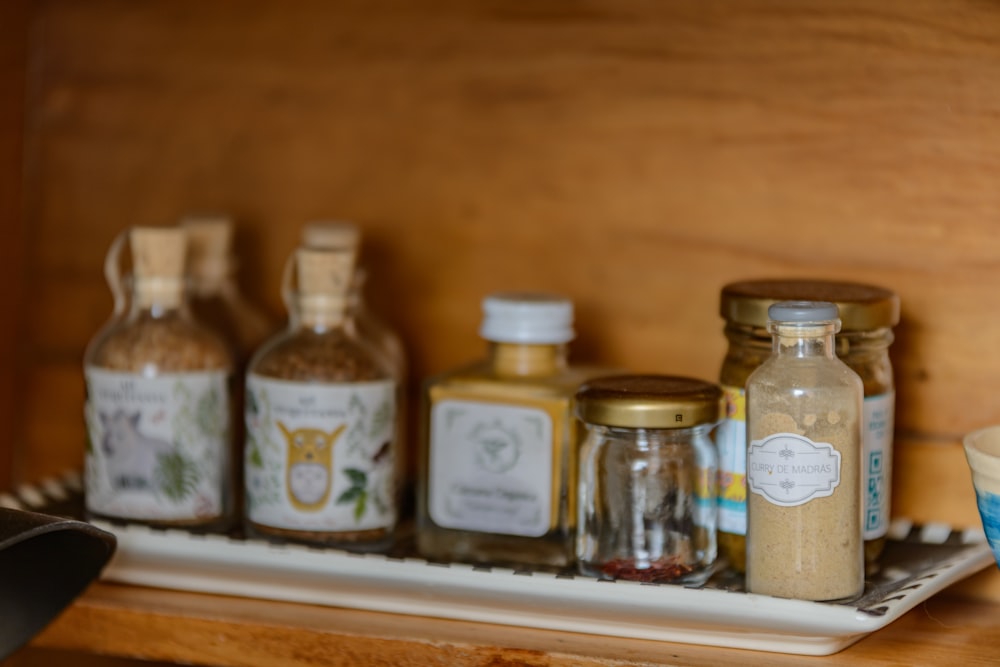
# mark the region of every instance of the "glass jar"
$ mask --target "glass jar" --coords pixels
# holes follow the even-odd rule
[[[364,288],[368,275],[367,268],[359,263],[355,268],[349,291],[349,307],[353,314],[353,321],[360,337],[372,342],[375,346],[387,359],[401,383],[405,382],[407,362],[403,343],[398,333],[370,308],[364,296]],[[301,234],[301,240],[304,247],[323,249],[348,249],[358,254],[361,247],[361,230],[354,222],[335,220],[310,222],[303,227]]]
[[[767,308],[776,302],[787,300],[827,301],[838,305],[842,329],[836,340],[836,355],[862,377],[864,385],[865,535],[865,560],[868,571],[876,571],[889,525],[895,392],[889,350],[900,315],[899,298],[893,291],[877,286],[852,282],[794,279],[735,281],[721,290],[720,313],[726,322],[724,332],[729,345],[718,377],[727,399],[727,415],[716,431],[715,438],[720,456],[719,546],[721,555],[738,571],[744,571],[746,522],[746,454],[745,387],[748,376],[771,355],[772,341],[767,328]]]
[[[190,306],[195,317],[218,332],[232,347],[238,366],[238,377],[242,377],[249,357],[264,340],[274,333],[274,328],[263,311],[245,297],[239,288],[236,278],[237,262],[232,253],[234,224],[229,217],[201,215],[184,217],[179,224],[187,232],[188,244],[187,270],[190,283]]]
[[[709,433],[724,413],[723,394],[717,385],[689,378],[653,375],[625,375],[597,378],[585,384],[576,395],[576,412],[588,431],[581,448],[576,553],[578,568],[582,573],[609,579],[621,578],[649,582],[701,583],[708,577],[716,557],[716,497],[717,457]]]
[[[234,510],[231,405],[232,358],[223,340],[190,316],[184,282],[186,237],[183,229],[135,227],[121,236],[112,246],[106,266],[117,308],[113,317],[89,344],[85,354],[87,445],[85,461],[85,497],[87,516],[132,521],[155,525],[224,530],[231,525]],[[131,252],[132,274],[122,280],[118,271],[118,255],[126,238]]]
[[[358,337],[347,302],[354,265],[354,250],[323,250],[299,248],[294,256],[295,278],[289,285],[290,316],[288,328],[265,343],[252,358],[247,375],[246,406],[245,494],[248,533],[357,551],[382,551],[392,544],[399,511],[399,480],[397,382],[392,368],[371,342]]]
[[[417,547],[422,556],[434,560],[481,563],[565,567],[573,562],[578,432],[571,408],[573,395],[583,381],[607,370],[569,365],[567,344],[573,337],[573,304],[567,299],[553,295],[514,293],[488,296],[483,302],[484,317],[479,334],[488,341],[487,359],[433,378],[424,386],[417,494]]]
[[[847,600],[860,596],[864,588],[864,567],[861,488],[862,454],[863,385],[859,376],[834,354],[834,337],[840,326],[837,305],[828,302],[792,301],[770,305],[768,329],[773,335],[772,355],[751,374],[746,383],[748,513],[746,559],[746,591],[779,597],[821,601]]]

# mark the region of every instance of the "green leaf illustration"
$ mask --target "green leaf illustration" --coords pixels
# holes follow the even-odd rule
[[[178,450],[167,453],[160,454],[157,459],[157,464],[154,474],[155,484],[162,494],[172,501],[177,502],[183,501],[197,491],[198,477],[197,467]]]
[[[354,510],[354,517],[356,521],[360,521],[366,509],[367,491],[363,490],[361,494],[358,498]]]
[[[344,474],[349,478],[352,487],[359,487],[364,488],[367,484],[367,473],[358,469],[348,468],[343,470]]]
[[[199,427],[203,434],[210,438],[218,438],[223,434],[224,428],[222,397],[216,389],[212,388],[199,398],[196,409],[196,419]]]
[[[372,421],[370,434],[370,438],[375,439],[388,427],[391,420],[391,410],[389,401],[384,401],[379,404],[372,416]]]
[[[258,468],[264,468],[264,462],[260,449],[254,439],[249,445],[248,458],[248,463],[252,466]]]
[[[364,488],[360,487],[351,487],[337,498],[336,504],[347,504],[356,501],[364,492]]]

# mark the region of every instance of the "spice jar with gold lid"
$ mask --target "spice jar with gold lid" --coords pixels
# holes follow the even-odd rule
[[[844,281],[808,279],[762,279],[734,282],[721,289],[720,313],[724,319],[728,348],[720,370],[719,379],[727,398],[727,414],[714,435],[720,453],[719,552],[738,571],[744,571],[746,522],[746,455],[745,384],[748,376],[771,355],[772,340],[767,328],[769,306],[780,301],[799,300],[832,302],[837,305],[842,328],[836,339],[836,355],[862,377],[864,388],[864,478],[863,483],[866,568],[874,570],[884,546],[889,524],[895,391],[889,349],[893,339],[893,327],[900,321],[899,297],[891,290],[874,285]]]
[[[724,413],[723,395],[718,385],[690,378],[658,375],[624,375],[598,378],[586,383],[576,395],[576,415],[585,423],[587,433],[581,449],[576,550],[578,569],[585,574],[650,582],[698,583],[706,579],[716,558],[716,450],[708,434]]]
[[[91,341],[85,354],[87,401],[85,409],[89,436],[85,464],[86,509],[89,516],[134,521],[155,525],[226,529],[233,519],[233,465],[230,416],[232,357],[223,340],[190,316],[185,285],[186,232],[178,228],[134,227],[113,243],[106,268],[116,300],[116,313],[109,324]],[[122,280],[118,272],[119,250],[130,249],[132,272]]]
[[[389,364],[370,341],[357,336],[348,302],[355,261],[354,249],[314,249],[302,247],[296,250],[288,296],[291,307],[288,328],[265,343],[251,359],[246,382],[246,433],[245,468],[246,524],[251,534],[360,551],[379,551],[391,546],[398,516],[398,479],[399,475],[397,381]]]

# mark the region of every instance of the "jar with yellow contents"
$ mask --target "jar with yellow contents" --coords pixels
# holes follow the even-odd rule
[[[836,339],[836,355],[862,378],[864,389],[864,423],[863,434],[864,476],[862,481],[865,552],[866,569],[875,570],[884,545],[889,523],[894,409],[894,384],[889,349],[894,337],[892,328],[899,322],[900,304],[898,295],[885,287],[853,282],[806,279],[765,279],[733,282],[721,289],[720,312],[726,323],[724,331],[729,345],[720,370],[719,381],[726,396],[727,414],[714,435],[719,453],[719,550],[733,568],[741,572],[745,569],[746,503],[746,454],[745,385],[747,377],[771,355],[771,338],[766,328],[768,307],[779,301],[825,301],[835,303],[839,309],[843,329]]]

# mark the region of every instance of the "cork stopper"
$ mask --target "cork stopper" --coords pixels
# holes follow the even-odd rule
[[[155,304],[164,307],[176,307],[180,303],[183,292],[183,278],[185,266],[186,234],[184,230],[177,228],[155,227],[135,227],[130,232],[130,242],[137,304],[141,307],[149,307]]]
[[[317,221],[309,223],[303,228],[301,236],[303,245],[308,248],[331,249],[356,249],[360,244],[360,231],[357,225],[348,221],[334,220],[336,221]]]
[[[233,222],[226,216],[192,216],[182,219],[180,226],[187,232],[188,244],[188,272],[196,284],[214,284],[226,277],[230,268],[230,255],[233,233]]]
[[[332,325],[339,323],[343,318],[348,302],[356,254],[354,249],[332,249],[298,248],[296,255],[299,309],[304,322],[311,325],[321,324]]]

